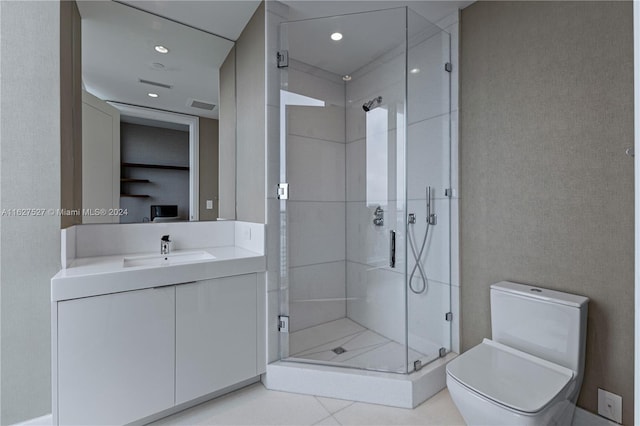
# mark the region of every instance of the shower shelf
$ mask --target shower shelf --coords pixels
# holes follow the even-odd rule
[[[122,178],[120,179],[121,183],[150,183],[150,180],[146,179],[125,178],[124,178]]]
[[[129,163],[121,163],[121,167],[125,167],[148,168],[158,169],[175,170],[182,170],[187,171],[190,169],[189,166],[162,165],[152,164]]]

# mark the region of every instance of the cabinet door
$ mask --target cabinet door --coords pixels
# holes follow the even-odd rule
[[[175,286],[98,296],[62,302],[58,304],[58,367],[59,375],[58,398],[59,424],[80,424],[85,425],[108,424],[125,424],[174,406]]]
[[[238,276],[208,280],[182,285],[176,287],[176,403],[178,404],[221,389],[257,375],[256,365],[257,351],[256,337],[257,333],[256,319],[257,313],[257,280],[256,273]]]

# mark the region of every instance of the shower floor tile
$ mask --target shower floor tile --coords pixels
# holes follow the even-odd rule
[[[406,355],[404,346],[381,335],[361,326],[347,318],[344,318],[295,332],[290,334],[291,358],[304,361],[326,363],[332,365],[337,365],[383,371],[405,371]],[[423,364],[437,357],[432,354],[425,354],[409,348],[409,361],[421,359]]]
[[[332,321],[291,333],[289,342],[291,355],[307,351],[329,342],[335,341],[340,339],[366,330],[367,329],[352,321],[346,318],[342,318],[337,320]]]

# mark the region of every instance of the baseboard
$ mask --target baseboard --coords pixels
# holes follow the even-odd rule
[[[620,426],[619,424],[611,421],[605,418],[590,412],[579,407],[576,407],[573,419],[572,426]]]

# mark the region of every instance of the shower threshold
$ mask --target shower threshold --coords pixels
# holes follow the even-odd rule
[[[422,343],[419,351],[409,348],[410,369],[415,361],[420,360],[423,366],[420,370],[409,374],[402,374],[405,370],[407,352],[404,346],[366,328],[347,318],[343,318],[291,333],[289,341],[291,355],[288,359],[269,364],[263,382],[268,389],[365,402],[412,409],[446,387],[445,365],[458,354],[450,353],[440,359],[437,346]]]
[[[341,399],[405,408],[414,408],[446,387],[446,364],[458,355],[452,352],[443,357],[431,362],[418,371],[410,374],[389,373],[350,368],[337,367],[296,362],[278,361],[267,366],[267,370],[262,380],[267,389]]]

